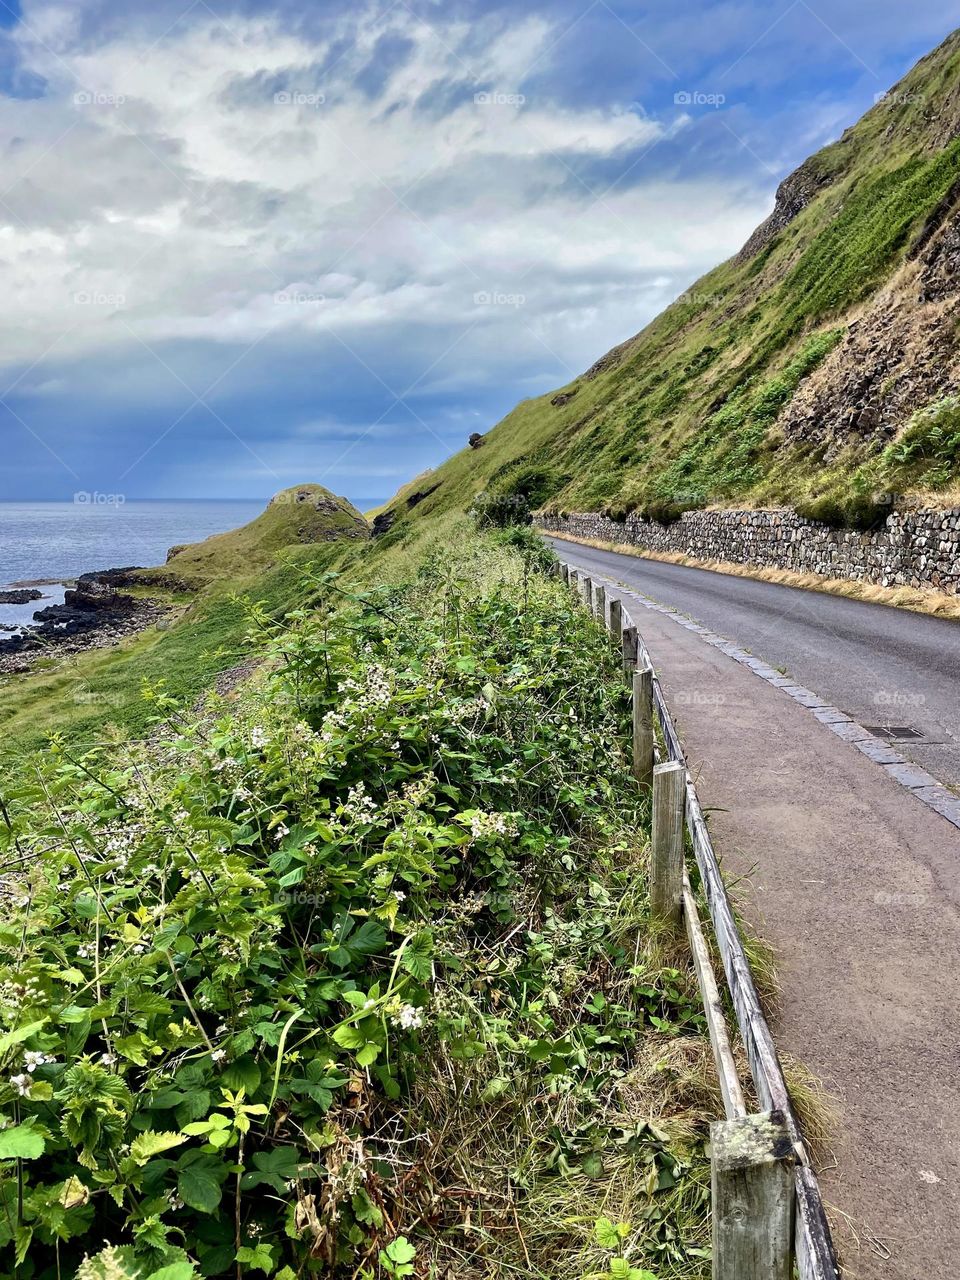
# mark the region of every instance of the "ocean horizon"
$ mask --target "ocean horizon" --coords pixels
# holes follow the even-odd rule
[[[162,565],[171,546],[196,541],[235,528],[257,517],[265,508],[269,499],[120,499],[113,495],[86,494],[83,501],[0,502],[0,589],[21,582],[48,582],[69,581],[84,573],[117,567]],[[362,511],[378,504],[382,499],[360,499]]]

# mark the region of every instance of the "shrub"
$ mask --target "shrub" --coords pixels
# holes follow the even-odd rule
[[[618,1186],[645,1188],[641,1255],[695,1273],[707,1192],[702,1130],[685,1143],[618,1115],[616,1091],[644,1033],[701,1032],[702,1017],[691,975],[664,968],[635,941],[642,912],[624,737],[628,710],[620,673],[596,626],[559,586],[533,576],[514,552],[488,545],[441,548],[410,589],[352,598],[332,574],[306,580],[300,595],[312,604],[277,624],[259,607],[250,619],[272,673],[255,697],[219,716],[187,715],[157,690],[152,699],[164,719],[151,742],[74,756],[61,745],[33,763],[31,778],[9,787],[1,807],[0,848],[19,879],[0,930],[0,1237],[6,1277],[134,1276],[181,1280],[196,1274],[407,1276],[436,1252],[448,1269],[463,1258],[462,1214],[489,1223],[511,1273],[524,1262],[512,1217],[527,1190],[554,1178],[551,1200],[568,1206],[540,1230],[539,1266],[566,1277],[577,1246],[570,1196],[600,1212],[588,1187],[612,1165]],[[506,1200],[488,1198],[491,1178],[510,1190]],[[467,1186],[466,1202],[443,1192]]]

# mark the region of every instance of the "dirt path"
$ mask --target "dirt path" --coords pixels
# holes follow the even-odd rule
[[[960,1274],[960,837],[953,826],[905,792],[871,761],[827,730],[799,705],[670,618],[632,605],[660,673],[727,876],[749,876],[741,895],[748,917],[775,948],[783,995],[771,1022],[779,1046],[817,1073],[840,1102],[833,1162],[824,1160],[821,1181],[848,1280],[952,1280]]]

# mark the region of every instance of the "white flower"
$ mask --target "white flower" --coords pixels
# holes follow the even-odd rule
[[[117,1059],[116,1055],[110,1052],[103,1052],[100,1057],[100,1062],[102,1065],[109,1066],[116,1063]]]
[[[24,1059],[25,1065],[28,1072],[33,1073],[40,1066],[47,1064],[51,1064],[55,1062],[54,1058],[40,1051],[25,1051]]]
[[[28,1074],[20,1074],[15,1076],[11,1076],[9,1082],[16,1090],[20,1096],[29,1096],[33,1081]]]
[[[397,903],[399,904],[403,902],[407,896],[405,892],[401,890],[395,890],[393,895]]]
[[[267,737],[265,732],[261,726],[257,726],[252,730],[251,737],[251,744],[253,748],[259,750],[264,748],[267,744]]]
[[[289,833],[289,828],[281,821],[275,829],[275,838],[278,843],[284,839]]]
[[[214,1062],[221,1062],[226,1056],[226,1050],[222,1049],[217,1049],[211,1052],[211,1060]]]
[[[407,1004],[402,1006],[397,1017],[394,1020],[395,1024],[405,1030],[419,1029],[423,1024],[423,1013],[412,1005]]]

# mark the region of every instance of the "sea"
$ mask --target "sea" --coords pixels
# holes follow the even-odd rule
[[[89,501],[62,503],[0,503],[0,591],[18,584],[36,584],[44,597],[27,605],[0,605],[0,636],[31,624],[35,610],[62,602],[65,588],[82,573],[117,567],[163,565],[170,546],[196,541],[247,523],[265,510],[266,500],[239,500],[121,501],[87,494]]]

